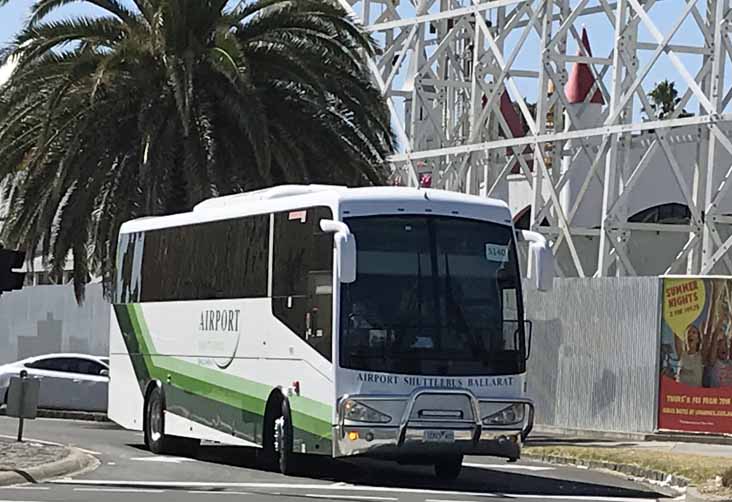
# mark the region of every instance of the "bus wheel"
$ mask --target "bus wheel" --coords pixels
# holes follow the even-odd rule
[[[145,410],[144,432],[145,442],[151,452],[157,454],[162,454],[170,452],[171,442],[164,432],[164,426],[165,418],[164,414],[165,406],[165,401],[163,392],[161,388],[156,386],[150,392],[146,401]]]
[[[436,476],[440,479],[445,480],[455,480],[459,475],[461,471],[463,459],[463,455],[461,454],[443,457],[437,461],[434,466]]]
[[[145,408],[146,412],[144,430],[145,442],[151,452],[158,454],[170,454],[182,456],[193,457],[197,455],[201,440],[197,439],[180,437],[165,434],[165,397],[161,388],[156,386],[149,394]]]
[[[289,401],[285,398],[282,402],[282,414],[275,422],[275,441],[279,456],[279,469],[282,474],[291,475],[295,472],[295,462],[293,448],[293,429]]]

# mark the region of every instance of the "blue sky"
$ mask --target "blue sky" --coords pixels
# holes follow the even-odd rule
[[[26,17],[30,6],[33,0],[11,0],[9,4],[0,8],[0,42],[3,46],[8,43],[21,26],[23,21]]]

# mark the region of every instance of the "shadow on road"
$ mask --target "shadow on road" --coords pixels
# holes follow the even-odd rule
[[[435,478],[431,466],[404,466],[396,463],[364,459],[337,460],[313,455],[298,455],[298,470],[297,477],[315,480],[352,483],[361,485],[413,489],[447,490],[465,492],[486,492],[498,494],[505,493],[542,496],[547,495],[641,498],[664,498],[663,494],[640,487],[620,478],[608,482],[608,475],[601,475],[588,471],[579,471],[572,473],[567,469],[544,471],[537,473],[510,472],[496,469],[465,467],[457,481],[443,481]],[[250,469],[261,469],[257,461],[257,450],[253,448],[224,446],[201,446],[197,457],[199,461]],[[503,463],[503,459],[495,459],[496,464]],[[140,445],[129,445],[142,449]]]

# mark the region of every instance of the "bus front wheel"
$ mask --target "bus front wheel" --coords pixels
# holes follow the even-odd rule
[[[463,459],[462,453],[457,455],[453,455],[442,458],[437,461],[434,466],[436,476],[440,479],[445,480],[455,480],[459,475],[461,471]]]
[[[196,439],[172,436],[165,433],[165,413],[166,405],[164,393],[161,387],[155,386],[148,395],[145,406],[144,435],[145,443],[151,452],[157,454],[169,454],[185,456],[195,456],[201,441]]]

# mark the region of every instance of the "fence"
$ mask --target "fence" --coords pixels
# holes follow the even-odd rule
[[[525,292],[527,315],[534,323],[532,355],[529,362],[528,389],[537,406],[537,423],[563,428],[631,432],[651,432],[655,430],[658,377],[659,309],[660,281],[658,277],[624,277],[620,278],[555,279],[552,292],[542,293],[528,288]]]
[[[57,352],[75,352],[108,355],[109,323],[110,307],[103,297],[101,284],[92,284],[87,287],[85,303],[80,307],[76,304],[72,285],[56,286],[34,286],[15,292],[3,294],[0,300],[0,364],[35,355]]]

